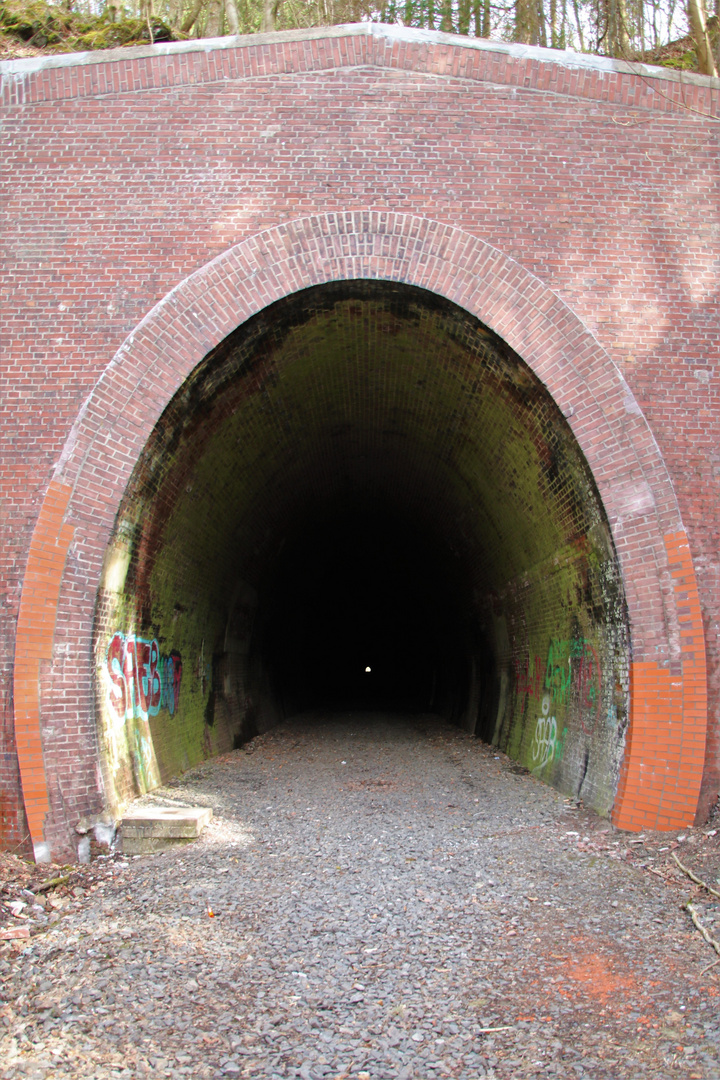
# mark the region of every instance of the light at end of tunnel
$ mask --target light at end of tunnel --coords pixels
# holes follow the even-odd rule
[[[371,672],[371,668],[370,666],[366,666],[365,669],[365,673],[369,673]]]

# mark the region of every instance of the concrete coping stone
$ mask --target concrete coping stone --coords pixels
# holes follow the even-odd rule
[[[399,25],[368,22],[192,40],[106,50],[97,50],[0,61],[0,76],[23,76],[44,70],[196,52],[213,52],[217,50],[264,46],[284,42],[363,36],[413,43],[446,44],[467,49],[504,54],[515,59],[529,59],[570,69],[583,69],[640,76],[647,78],[713,88],[720,87],[719,78],[642,63],[579,53],[569,49],[561,50],[408,27]]]
[[[174,839],[197,838],[213,817],[212,809],[205,807],[134,807],[125,812],[122,819],[123,838],[161,838]]]

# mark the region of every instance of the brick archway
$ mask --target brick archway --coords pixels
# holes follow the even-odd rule
[[[77,817],[100,799],[91,645],[95,599],[110,531],[133,467],[166,404],[203,357],[234,328],[271,302],[312,285],[357,277],[406,282],[440,294],[476,316],[508,342],[540,378],[563,411],[590,466],[607,513],[624,576],[632,637],[631,722],[614,814],[615,823],[624,828],[676,828],[693,821],[702,776],[706,719],[705,646],[693,567],[674,492],[654,438],[622,375],[582,323],[554,293],[509,257],[467,233],[425,218],[377,211],[314,216],[269,229],[238,244],[183,281],[147,315],[109,363],[73,427],[42,506],[31,545],[18,622],[14,684],[15,728],[28,821],[38,859],[67,848],[66,838]]]

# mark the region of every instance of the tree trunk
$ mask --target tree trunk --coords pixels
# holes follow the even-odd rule
[[[712,76],[717,76],[717,70],[712,51],[706,24],[703,0],[688,0],[688,16],[692,32],[696,45],[698,57],[698,65],[700,73]]]
[[[154,43],[154,39],[152,26],[152,22],[154,17],[153,0],[140,0],[139,11],[140,17],[145,19],[147,25],[150,41],[152,43]]]
[[[516,0],[515,7],[515,17],[514,40],[518,42],[537,45],[539,41],[538,9],[539,5],[535,0]]]
[[[122,18],[122,5],[121,0],[108,0],[105,9],[110,21],[113,23]]]
[[[536,6],[537,34],[538,42],[542,47],[547,47],[547,29],[544,5],[544,0],[537,0]]]
[[[203,37],[214,38],[220,36],[221,32],[222,14],[221,0],[209,0],[207,19]]]
[[[613,54],[628,59],[630,55],[630,40],[628,26],[628,20],[626,0],[616,0],[616,25],[615,40],[616,52]]]
[[[580,51],[585,52],[585,46],[582,23],[579,11],[578,0],[573,0],[573,4],[576,26],[580,43]]]
[[[184,34],[189,34],[200,15],[205,3],[205,0],[195,0],[194,4],[181,26],[181,32]]]
[[[239,35],[239,23],[237,9],[235,4],[235,0],[224,0],[224,6],[225,18],[228,32],[233,35]]]
[[[262,32],[275,32],[278,12],[283,0],[263,0],[263,15],[261,28]]]

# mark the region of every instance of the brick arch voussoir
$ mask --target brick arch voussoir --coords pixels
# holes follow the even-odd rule
[[[473,314],[500,335],[533,369],[563,411],[588,461],[608,515],[624,575],[633,644],[631,726],[614,817],[627,828],[679,827],[693,820],[701,779],[705,739],[704,642],[692,562],[670,478],[650,429],[623,376],[602,347],[562,299],[513,259],[471,234],[431,219],[378,210],[319,215],[285,223],[244,240],[189,276],[151,310],[112,358],[78,417],[58,463],[33,536],[18,625],[16,676],[16,731],[22,731],[21,771],[32,835],[43,856],[43,828],[49,805],[40,761],[42,704],[30,656],[32,637],[42,623],[46,654],[73,610],[92,611],[107,541],[129,477],[162,411],[199,361],[233,329],[267,305],[310,286],[338,280],[369,278],[408,283],[441,294]],[[57,615],[48,638],[48,617],[39,610],[33,582],[52,544],[72,548],[83,571],[82,580],[61,553],[51,552],[61,568],[47,598]],[[82,648],[76,684],[91,690],[90,649]],[[90,646],[92,617],[84,619],[82,633]],[[669,725],[683,736],[669,747]],[[665,703],[672,680],[671,708]],[[693,616],[687,624],[688,599]]]

